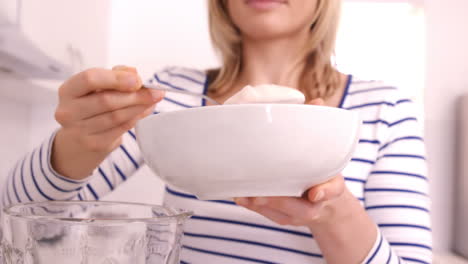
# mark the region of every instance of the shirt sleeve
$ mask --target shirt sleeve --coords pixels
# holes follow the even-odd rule
[[[365,209],[377,225],[379,229],[378,236],[372,249],[363,263],[369,264],[396,263],[432,263],[432,238],[431,234],[429,186],[422,128],[419,122],[415,105],[411,100],[402,98],[396,95],[392,106],[387,106],[386,110],[382,112],[384,121],[381,125],[387,126],[386,132],[378,151],[377,159],[364,187]]]
[[[98,200],[103,196],[114,189],[134,174],[143,163],[143,159],[137,144],[134,132],[131,130],[123,135],[122,144],[110,154],[90,176],[80,181],[70,179],[61,175],[54,170],[51,165],[51,151],[56,133],[54,133],[37,148],[32,151],[19,160],[9,173],[4,185],[4,189],[1,195],[1,205],[4,207],[15,204],[20,203],[36,201],[61,200]]]

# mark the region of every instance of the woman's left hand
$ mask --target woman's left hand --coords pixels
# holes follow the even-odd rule
[[[284,225],[305,226],[309,227],[325,220],[332,216],[335,207],[329,206],[341,199],[338,199],[347,191],[343,176],[339,174],[327,182],[313,187],[306,191],[302,197],[266,197],[236,198],[235,200],[238,205],[243,206],[262,215],[279,224]],[[324,106],[324,99],[319,98],[308,102],[306,104]]]
[[[330,206],[339,202],[347,190],[343,176],[340,174],[326,182],[315,186],[306,191],[302,197],[264,197],[236,198],[235,202],[239,205],[256,212],[281,225],[287,225],[311,227],[317,224],[325,222],[333,216],[335,206]]]

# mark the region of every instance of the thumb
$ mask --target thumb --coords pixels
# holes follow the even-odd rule
[[[136,68],[134,67],[123,65],[117,65],[112,68],[112,71],[117,72],[126,72],[131,73],[136,75],[138,79],[138,85],[137,90],[141,88],[143,82],[142,81],[141,77],[140,77],[138,72]]]
[[[312,202],[318,202],[333,199],[341,195],[344,191],[346,187],[343,175],[339,174],[327,182],[314,186],[308,190],[305,198]]]
[[[138,74],[138,72],[136,68],[134,67],[132,67],[124,65],[117,65],[112,68],[113,71],[122,71],[131,72],[137,74]]]
[[[307,102],[306,103],[306,104],[311,105],[323,106],[325,105],[325,101],[321,98],[316,98],[311,100]]]

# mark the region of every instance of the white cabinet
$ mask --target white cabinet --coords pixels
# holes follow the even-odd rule
[[[52,0],[23,0],[20,15],[20,27],[28,39],[48,56],[65,65],[70,66],[74,73],[90,67],[103,67],[107,66],[109,32],[110,28],[110,0],[86,0],[74,1]],[[0,76],[0,98],[13,99],[22,102],[42,103],[49,101],[63,81],[33,80],[3,73]],[[2,1],[14,2],[17,0],[3,0]]]
[[[74,1],[52,0],[23,0],[21,20],[23,31],[44,51],[52,57],[68,65],[72,64],[75,71],[90,67],[99,66],[105,66],[107,61],[108,43],[108,35],[110,23],[110,0],[86,0]],[[81,55],[81,63],[80,60],[77,55]]]

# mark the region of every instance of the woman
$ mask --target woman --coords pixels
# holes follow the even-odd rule
[[[432,263],[428,189],[424,149],[420,128],[411,101],[401,97],[397,89],[375,82],[359,81],[338,72],[331,63],[340,12],[340,0],[209,0],[212,41],[222,57],[223,65],[219,70],[204,72],[181,68],[169,68],[155,74],[150,81],[170,86],[207,94],[222,102],[248,84],[253,85],[268,83],[294,87],[303,92],[310,103],[343,108],[359,112],[364,122],[355,156],[343,172],[328,182],[312,188],[302,197],[236,198],[236,204],[229,201],[200,201],[193,196],[171,187],[166,188],[165,205],[193,210],[197,213],[186,226],[185,247],[181,257],[185,263]],[[132,128],[138,120],[152,113],[156,104],[156,110],[168,111],[207,104],[203,101],[181,95],[165,95],[160,92],[140,88],[142,83],[134,68],[119,66],[111,70],[91,69],[74,76],[59,89],[60,102],[55,115],[62,127],[37,149],[20,161],[9,177],[3,197],[3,205],[34,200],[98,199],[131,176],[143,163]]]

